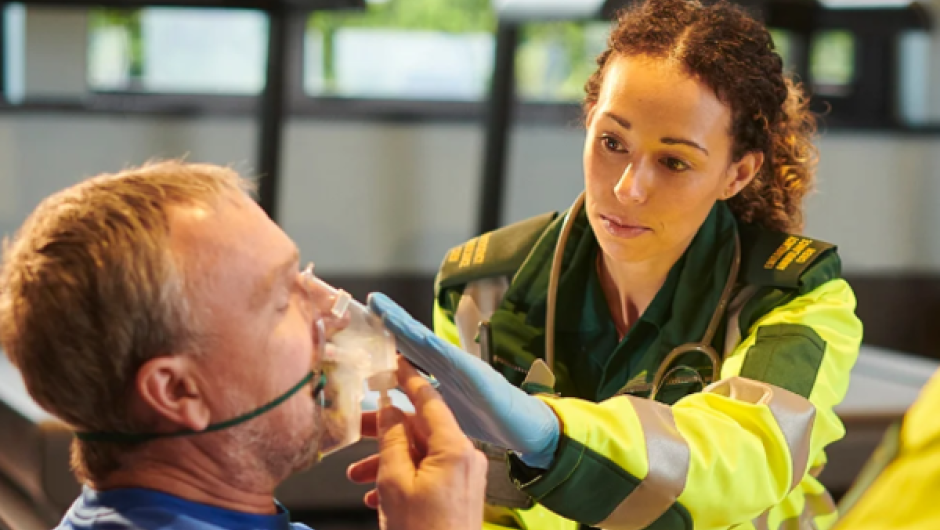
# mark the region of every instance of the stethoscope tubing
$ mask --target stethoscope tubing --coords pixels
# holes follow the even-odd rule
[[[718,303],[703,337],[699,342],[682,344],[669,352],[660,364],[653,379],[650,398],[654,399],[665,380],[670,366],[677,358],[686,353],[697,352],[705,354],[712,364],[712,374],[706,383],[719,378],[722,362],[722,358],[711,345],[719,325],[727,310],[737,279],[740,267],[741,253],[740,237],[735,233],[734,252],[730,270]],[[564,252],[575,219],[584,206],[585,194],[582,190],[572,205],[564,219],[559,237],[554,249],[550,272],[547,297],[545,336],[545,361],[554,374],[554,342],[558,284],[560,276]]]

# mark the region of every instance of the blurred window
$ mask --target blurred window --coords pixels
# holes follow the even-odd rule
[[[784,68],[792,71],[795,67],[796,59],[796,50],[795,52],[796,39],[795,35],[790,31],[777,28],[769,28],[774,44],[775,49],[783,60]]]
[[[822,95],[841,96],[849,95],[852,91],[852,85],[855,80],[855,64],[856,44],[855,37],[852,32],[844,30],[817,31],[812,37],[810,44],[810,68],[809,73],[814,93]]]
[[[517,87],[520,98],[526,101],[550,103],[578,103],[583,99],[585,83],[597,68],[596,58],[606,47],[610,24],[603,22],[582,24],[557,22],[549,23],[529,24],[523,28],[520,45],[516,55]]]
[[[3,69],[2,76],[6,100],[12,103],[20,103],[25,97],[25,7],[20,3],[9,3],[4,6],[0,6],[0,13],[2,26],[2,42],[0,42],[0,50],[3,54],[2,61]]]
[[[103,9],[90,9],[88,60],[88,82],[90,90],[98,92],[128,92],[251,95],[259,93],[263,89],[267,39],[267,20],[263,13],[253,11],[186,8],[145,8],[133,10]]]
[[[371,0],[365,12],[316,12],[309,18],[304,45],[304,92],[310,96],[373,99],[479,101],[485,96],[493,66],[495,15],[488,0]]]
[[[925,31],[910,31],[902,33],[899,37],[897,58],[899,75],[897,93],[898,110],[901,119],[910,124],[922,125],[940,122],[940,91],[936,88],[940,80],[940,72],[930,66],[936,62],[936,55],[932,53],[932,35]]]

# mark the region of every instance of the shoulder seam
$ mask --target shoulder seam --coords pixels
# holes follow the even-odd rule
[[[448,251],[440,267],[435,283],[435,289],[439,294],[442,289],[454,287],[485,278],[503,276],[512,276],[525,260],[557,215],[557,212],[548,212],[478,236]]]

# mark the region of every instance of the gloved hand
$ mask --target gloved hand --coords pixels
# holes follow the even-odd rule
[[[550,466],[559,440],[560,427],[558,418],[548,405],[509,383],[504,377],[483,361],[438,337],[385,295],[380,293],[371,293],[368,298],[368,307],[379,317],[390,332],[395,335],[399,352],[411,362],[426,370],[440,382],[439,390],[467,436],[515,451],[528,466],[545,469]]]

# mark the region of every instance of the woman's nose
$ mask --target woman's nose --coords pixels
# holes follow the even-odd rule
[[[641,166],[637,163],[631,161],[624,169],[614,188],[615,195],[621,203],[644,203],[648,200],[649,192],[648,180],[645,176]]]

